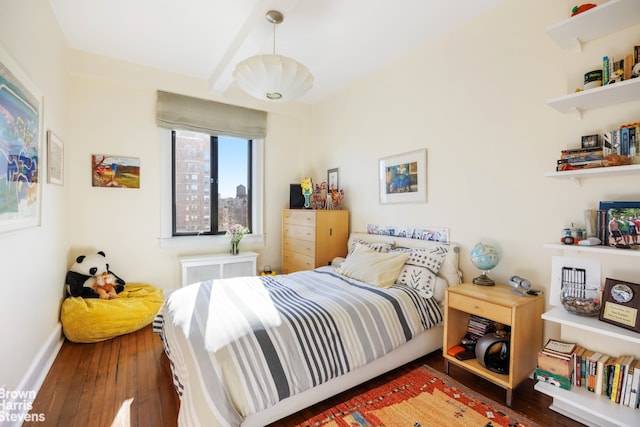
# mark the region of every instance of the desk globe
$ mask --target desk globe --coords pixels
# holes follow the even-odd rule
[[[494,281],[488,277],[489,271],[496,267],[500,259],[498,252],[493,246],[482,243],[477,243],[472,249],[470,253],[470,259],[474,266],[482,271],[481,275],[473,279],[473,283],[477,285],[488,286],[496,285]]]

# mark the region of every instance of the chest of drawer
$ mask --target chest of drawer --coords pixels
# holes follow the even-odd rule
[[[283,223],[288,224],[293,224],[307,226],[314,226],[316,223],[316,214],[314,211],[306,210],[288,210],[283,212]]]
[[[283,235],[287,237],[309,241],[315,241],[315,227],[311,226],[307,226],[292,224],[283,224]]]
[[[310,270],[315,268],[315,262],[314,257],[305,255],[300,253],[292,252],[285,250],[283,253],[283,265],[289,265],[289,270],[293,269],[294,271],[303,270]]]
[[[487,318],[506,325],[510,325],[512,317],[512,308],[467,296],[449,292],[448,297],[448,307]]]
[[[285,251],[297,253],[308,256],[313,257],[315,256],[315,246],[314,241],[310,240],[306,240],[295,238],[286,235],[283,239],[283,250]]]

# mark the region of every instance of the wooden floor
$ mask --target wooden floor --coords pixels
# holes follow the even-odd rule
[[[24,426],[73,426],[110,427],[120,411],[130,420],[130,425],[142,427],[154,426],[175,427],[179,405],[172,383],[168,359],[164,355],[159,337],[148,326],[140,331],[97,344],[76,344],[66,341],[52,367],[33,405],[32,414],[44,414],[45,422],[24,423]],[[369,388],[383,384],[391,378],[426,364],[442,372],[444,364],[439,350],[369,382],[290,416],[271,425],[271,427],[293,426]],[[543,426],[581,426],[581,424],[560,415],[548,409],[551,398],[533,390],[533,380],[527,380],[513,392],[513,409],[527,416]],[[479,393],[504,404],[505,390],[452,365],[450,376]]]

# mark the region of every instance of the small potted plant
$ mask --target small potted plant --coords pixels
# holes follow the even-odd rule
[[[239,255],[239,243],[242,239],[244,235],[251,231],[247,228],[240,224],[234,224],[228,229],[225,235],[227,237],[231,240],[231,251],[230,249],[231,254],[235,255]]]

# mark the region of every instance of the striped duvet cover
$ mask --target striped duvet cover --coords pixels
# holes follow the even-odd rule
[[[388,289],[381,289],[338,275],[330,266],[313,270],[277,276],[248,277],[201,282],[173,292],[160,310],[153,327],[161,335],[181,401],[179,420],[180,426],[239,426],[246,416],[263,410],[286,398],[346,373],[384,355],[417,335],[442,321],[442,313],[435,299],[424,299],[409,287],[396,285]]]

